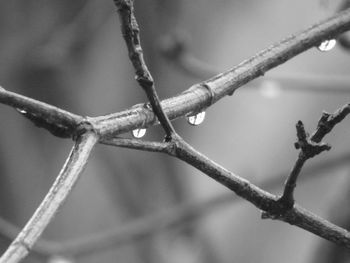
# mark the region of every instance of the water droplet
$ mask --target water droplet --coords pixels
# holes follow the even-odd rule
[[[140,128],[142,129],[136,129],[132,131],[132,133],[133,137],[138,138],[142,138],[146,133],[146,129]]]
[[[318,47],[319,52],[320,51],[325,52],[329,51],[334,48],[336,44],[336,40],[334,39],[329,39],[331,40],[326,40],[321,43]]]
[[[16,108],[17,111],[22,114],[26,114],[28,112],[26,110],[18,108]]]
[[[261,85],[259,89],[259,91],[263,97],[265,97],[271,99],[275,98],[279,96],[281,92],[281,89],[278,83],[274,81],[264,81]]]
[[[206,111],[201,111],[203,112],[198,113],[195,115],[187,116],[187,120],[189,124],[196,126],[200,125],[204,121],[206,113],[204,112]]]
[[[74,263],[74,262],[71,258],[63,257],[65,256],[60,256],[54,255],[56,256],[53,256],[48,259],[48,263]]]

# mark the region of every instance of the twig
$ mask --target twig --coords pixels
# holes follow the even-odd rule
[[[77,181],[82,171],[86,164],[91,151],[98,140],[96,134],[92,132],[88,132],[77,139],[76,143],[73,148],[61,171],[46,196],[29,221],[9,247],[1,257],[0,259],[0,263],[16,263],[21,261],[29,252],[44,230],[52,219],[59,208],[63,203]]]
[[[73,114],[69,112],[50,105],[24,96],[8,91],[0,87],[0,103],[8,105],[15,108],[24,116],[32,121],[36,125],[44,128],[51,132],[53,135],[64,138],[70,137],[73,135],[76,128],[83,118],[81,116]]]
[[[170,140],[175,131],[168,117],[164,112],[160,103],[160,101],[155,88],[154,81],[148,68],[144,60],[142,47],[141,47],[139,31],[140,31],[135,17],[134,12],[133,0],[114,0],[114,2],[117,7],[121,23],[121,27],[122,31],[128,50],[130,59],[134,67],[136,76],[135,77],[139,84],[145,92],[149,101],[150,101],[152,108],[164,130],[166,134],[167,140]]]
[[[321,142],[325,135],[329,133],[333,129],[335,125],[342,121],[350,112],[350,104],[345,104],[342,108],[338,109],[335,113],[331,114],[324,112],[318,123],[317,129],[315,131],[311,136],[308,136],[305,131],[304,127],[301,121],[296,124],[297,130],[298,141],[295,145],[297,149],[301,149],[297,160],[291,172],[286,181],[283,194],[279,200],[287,209],[291,208],[294,204],[294,191],[298,177],[304,164],[308,159],[312,158],[317,155],[326,150],[330,150],[330,146],[326,144]]]
[[[334,94],[341,93],[350,93],[349,82],[350,84],[350,78],[344,75],[326,75],[308,73],[308,74],[293,74],[288,73],[280,74],[273,73],[266,76],[262,79],[258,79],[250,82],[248,88],[258,88],[267,81],[273,81],[278,83],[281,90],[305,92],[325,92]],[[199,79],[207,78],[214,75],[218,74],[221,70],[197,58],[189,51],[187,46],[181,36],[174,35],[172,36],[165,36],[160,41],[159,49],[163,56],[186,74],[192,77]],[[346,43],[349,39],[340,35],[338,40],[341,45],[348,45],[350,49],[350,42]]]
[[[163,152],[165,153],[169,151],[169,147],[171,147],[171,144],[167,142],[161,142],[149,141],[133,139],[124,138],[120,138],[116,137],[116,138],[107,139],[103,139],[99,142],[106,145],[108,145],[115,146],[125,148],[140,150],[144,151],[157,152]]]
[[[278,200],[277,196],[271,194],[265,191],[246,180],[227,170],[202,154],[195,150],[195,149],[180,138],[176,138],[176,147],[171,154],[176,157],[201,171],[221,184],[225,186],[269,215],[273,215],[272,218],[287,222],[292,225],[295,225],[328,240],[345,247],[350,248],[350,233],[346,230],[331,223],[306,210],[298,205],[294,205],[294,207],[288,210],[285,209]]]
[[[339,13],[333,17],[323,22],[313,26],[297,35],[293,35],[278,43],[268,48],[230,70],[214,77],[202,83],[196,84],[186,91],[175,97],[165,100],[161,103],[166,115],[171,119],[182,117],[193,112],[199,112],[216,102],[225,96],[231,94],[237,89],[252,80],[262,75],[267,71],[285,62],[310,48],[316,46],[324,40],[334,37],[350,29],[350,10],[346,10]],[[132,109],[118,113],[96,118],[93,120],[95,129],[103,136],[111,136],[130,131],[137,128],[150,126],[156,124],[156,119],[152,111],[142,108],[137,115],[134,108]],[[210,92],[207,87],[211,88]]]

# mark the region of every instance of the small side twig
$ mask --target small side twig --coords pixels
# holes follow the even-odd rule
[[[130,59],[135,70],[135,77],[139,84],[145,92],[149,101],[150,101],[152,108],[164,130],[166,134],[167,140],[170,140],[175,131],[168,117],[163,110],[158,96],[155,88],[154,81],[144,59],[140,40],[139,27],[135,17],[134,12],[133,0],[114,0],[114,2],[117,7],[121,23],[122,32],[128,49]]]
[[[342,108],[338,109],[335,113],[331,114],[323,112],[322,116],[319,121],[317,128],[314,133],[310,137],[305,131],[304,126],[302,122],[300,121],[296,124],[298,141],[295,143],[295,147],[300,150],[298,158],[293,168],[286,181],[283,194],[279,200],[285,209],[290,209],[294,204],[294,189],[295,189],[298,177],[304,164],[308,159],[312,158],[317,155],[326,150],[330,150],[330,146],[326,144],[321,142],[325,135],[329,133],[333,129],[335,125],[343,120],[350,112],[350,104],[345,104]]]
[[[78,179],[86,164],[91,151],[96,143],[98,142],[98,138],[96,134],[92,132],[88,132],[88,133],[81,135],[77,140],[66,162],[51,188],[31,218],[5,252],[0,259],[0,263],[16,263],[21,261],[29,252],[33,246],[52,219],[71,191]]]

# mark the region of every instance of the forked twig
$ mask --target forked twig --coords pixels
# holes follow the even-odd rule
[[[286,209],[290,209],[294,204],[294,191],[298,177],[304,164],[308,159],[312,158],[317,155],[326,150],[330,150],[330,146],[326,144],[321,142],[325,135],[326,135],[333,129],[335,125],[341,122],[350,112],[350,104],[345,104],[342,108],[338,109],[335,113],[331,114],[323,112],[322,116],[319,121],[317,128],[314,133],[310,136],[306,134],[304,127],[301,121],[296,124],[297,130],[298,142],[295,143],[295,147],[300,150],[298,158],[291,172],[286,181],[283,194],[279,201],[284,205]]]
[[[265,191],[227,170],[214,162],[194,149],[175,133],[169,119],[180,117],[192,112],[197,112],[209,106],[227,95],[231,95],[237,88],[262,75],[267,71],[283,63],[326,39],[332,38],[350,29],[350,10],[346,10],[327,20],[306,30],[298,35],[291,36],[259,53],[235,67],[204,82],[195,85],[183,93],[162,103],[163,111],[155,92],[153,81],[143,60],[142,51],[139,42],[138,27],[132,11],[132,0],[114,0],[119,10],[125,37],[129,50],[130,57],[134,64],[138,81],[145,90],[153,108],[154,113],[146,108],[135,108],[122,112],[94,118],[85,118],[63,111],[51,106],[20,96],[6,92],[0,90],[0,102],[20,109],[23,115],[52,132],[57,120],[59,129],[63,124],[64,130],[56,133],[62,137],[74,137],[77,141],[76,145],[51,190],[29,222],[2,257],[0,263],[8,262],[13,263],[18,262],[26,255],[48,223],[71,189],[86,162],[93,145],[98,141],[106,143],[118,134],[144,126],[154,125],[156,122],[155,113],[166,133],[171,147],[167,148],[168,144],[152,145],[145,143],[136,147],[145,149],[160,150],[166,148],[165,152],[182,160],[203,172],[253,204],[260,209],[281,220],[300,227],[335,243],[350,248],[350,235],[346,230],[334,225],[296,205],[287,210],[283,206],[277,197]],[[313,134],[314,141],[319,142],[317,138],[329,129],[325,126],[320,128],[323,132]],[[324,117],[327,122],[337,122],[342,120],[341,116],[329,119]],[[300,141],[305,143],[305,137],[301,130]],[[130,142],[118,142],[130,147]]]
[[[176,142],[176,149],[170,154],[176,157],[201,171],[210,177],[231,190],[241,197],[248,201],[269,215],[271,218],[280,220],[299,227],[344,247],[350,248],[350,233],[346,230],[312,213],[298,205],[294,205],[291,209],[286,210],[279,201],[278,197],[267,192],[258,187],[247,180],[227,170],[210,159],[197,151],[191,146],[181,139]]]

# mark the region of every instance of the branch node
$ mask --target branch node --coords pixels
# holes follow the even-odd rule
[[[92,123],[89,121],[89,117],[85,117],[78,125],[75,130],[72,138],[73,138],[74,141],[78,141],[76,140],[82,135],[88,132],[92,132],[96,134],[97,134],[97,132],[94,127]]]
[[[296,126],[298,141],[294,144],[296,149],[301,149],[301,153],[304,159],[309,159],[321,153],[322,152],[327,150],[327,151],[331,149],[331,146],[325,143],[320,142],[318,143],[311,140],[309,135],[305,130],[303,123],[299,120]],[[325,125],[329,124],[326,122],[321,122],[321,120],[329,117],[326,117],[330,115],[324,114],[323,114],[320,120],[319,127],[320,129],[320,123]]]

